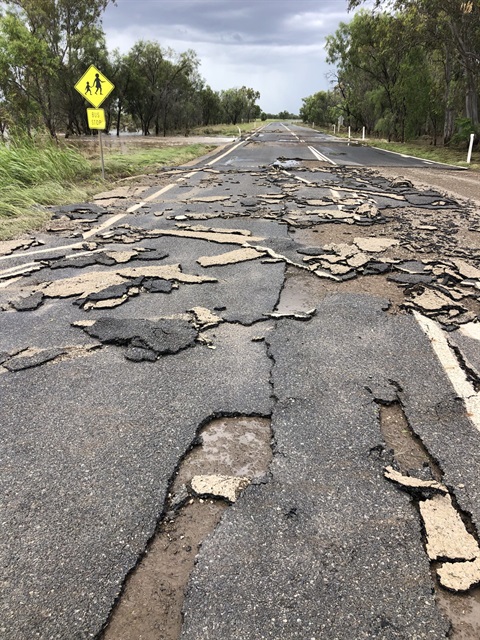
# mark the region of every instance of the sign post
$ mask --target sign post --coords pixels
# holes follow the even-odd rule
[[[92,64],[78,81],[75,85],[75,89],[95,108],[88,108],[87,113],[88,125],[90,129],[97,129],[99,137],[101,158],[102,174],[102,179],[105,179],[104,159],[103,150],[102,132],[106,127],[106,119],[104,109],[99,109],[100,106],[115,88],[113,83],[105,76]]]

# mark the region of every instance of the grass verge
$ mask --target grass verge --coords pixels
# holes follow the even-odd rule
[[[87,201],[94,194],[107,188],[100,176],[100,160],[97,153],[88,155],[69,145],[58,145],[51,140],[37,141],[23,139],[0,144],[0,240],[5,240],[42,227],[52,214],[45,206]],[[181,165],[207,153],[214,146],[194,144],[195,145],[139,149],[127,153],[109,152],[105,154],[106,182],[110,183],[118,179],[142,173],[154,173],[163,167]]]
[[[382,141],[367,140],[367,145],[379,148],[432,161],[472,169],[470,170],[480,171],[480,151],[477,147],[472,154],[472,161],[469,165],[466,161],[467,159],[467,150],[421,144],[423,143],[397,143]]]

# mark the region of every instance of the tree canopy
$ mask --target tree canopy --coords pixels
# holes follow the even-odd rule
[[[341,96],[339,107],[348,124],[355,128],[366,127],[369,132],[375,131],[389,139],[403,140],[421,136],[430,136],[435,143],[440,139],[447,144],[459,131],[465,139],[469,131],[479,133],[480,49],[480,2],[472,0],[375,0],[374,9],[358,11],[348,24],[341,23],[336,33],[327,38],[326,49],[329,62],[336,66],[335,93]],[[359,7],[365,0],[350,0],[349,8]],[[304,99],[306,112],[314,99],[316,95]],[[322,107],[322,113],[327,114],[329,109]]]
[[[106,109],[108,128],[115,124],[118,133],[125,128],[140,129],[145,136],[153,133],[166,135],[169,130],[184,130],[186,134],[193,126],[246,121],[261,115],[257,103],[261,95],[252,88],[245,87],[216,92],[206,85],[200,74],[200,61],[193,49],[180,53],[162,47],[158,42],[139,41],[125,54],[107,50],[101,19],[104,10],[112,0],[5,0],[0,18],[0,130],[19,128],[29,132],[44,126],[54,138],[59,131],[71,134],[89,133],[84,99],[74,89],[75,83],[92,63],[96,66],[115,84],[116,89],[101,107]]]

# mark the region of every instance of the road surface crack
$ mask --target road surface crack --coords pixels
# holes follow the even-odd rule
[[[157,640],[160,629],[162,640],[176,640],[180,637],[184,592],[203,540],[214,531],[228,505],[236,501],[249,484],[263,484],[268,478],[268,468],[272,459],[270,418],[254,416],[228,416],[208,418],[199,429],[191,446],[180,461],[170,481],[166,500],[154,534],[142,556],[127,577],[119,597],[99,638],[103,640]]]

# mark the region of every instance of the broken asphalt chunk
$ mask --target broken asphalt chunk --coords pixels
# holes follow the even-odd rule
[[[105,318],[101,318],[91,325],[82,327],[87,334],[105,344],[110,344],[154,352],[157,356],[176,353],[181,350],[193,345],[197,336],[197,330],[187,321],[181,318],[177,319],[163,318],[156,320]],[[134,360],[139,355],[138,351],[128,351],[128,358]],[[151,359],[149,356],[141,359]]]
[[[90,253],[86,255],[74,256],[53,261],[49,265],[50,269],[71,268],[82,268],[98,264],[109,266],[116,264],[116,262],[113,258],[108,256],[103,252],[96,253]]]
[[[429,284],[433,283],[433,276],[420,274],[402,273],[404,274],[395,274],[387,276],[387,280],[394,282],[401,285]]]
[[[33,243],[33,239],[26,240],[16,240],[0,241],[0,256],[9,255],[15,251],[19,249],[26,249],[30,247]]]
[[[146,278],[142,283],[142,288],[151,293],[171,293],[173,286],[171,281],[158,278]]]
[[[252,260],[265,256],[267,254],[250,247],[235,250],[218,255],[210,256],[203,256],[197,259],[197,261],[202,267],[219,266],[229,265]]]
[[[70,278],[57,280],[45,283],[40,287],[43,294],[48,297],[67,297],[76,296],[84,298],[109,286],[125,283],[125,279],[132,280],[144,277],[157,278],[192,284],[211,282],[217,282],[216,278],[192,275],[183,273],[179,264],[171,265],[156,265],[117,269],[113,271],[92,272],[83,274]]]
[[[446,588],[453,591],[466,591],[480,583],[480,556],[475,559],[476,560],[463,562],[446,562],[436,571],[441,585]]]
[[[96,217],[108,213],[107,209],[101,206],[91,203],[77,203],[79,204],[63,205],[54,207],[54,218],[58,218],[64,215],[68,216],[71,219],[80,219],[85,216]]]
[[[194,316],[195,322],[195,326],[204,329],[214,327],[223,322],[223,319],[210,311],[209,309],[202,307],[198,306],[189,310]]]
[[[450,494],[436,495],[429,499],[419,503],[420,512],[424,523],[427,539],[426,547],[428,556],[432,560],[449,560],[453,561],[466,560],[470,561],[480,555],[480,550],[475,539],[467,530],[458,512],[453,505]]]
[[[26,352],[14,357],[3,363],[2,366],[12,372],[17,372],[22,370],[39,366],[55,359],[60,356],[65,354],[65,350],[52,348],[54,349],[50,349],[40,350],[30,355]]]
[[[413,305],[421,309],[425,312],[436,312],[453,308],[463,312],[467,310],[460,305],[456,303],[450,298],[436,290],[426,288],[419,293],[419,292],[412,290],[409,295],[411,296],[410,301],[405,303],[405,306],[409,306]]]
[[[222,498],[232,503],[237,500],[242,490],[249,485],[251,480],[247,477],[242,477],[218,475],[197,475],[192,478],[190,485],[193,493],[199,496],[214,496],[218,498]]]
[[[44,296],[40,291],[34,294],[27,297],[16,300],[11,302],[12,306],[18,311],[29,311],[37,309],[43,302]]]
[[[391,238],[379,237],[355,237],[354,240],[355,245],[361,250],[365,252],[378,253],[383,252],[392,247],[397,246],[400,244],[399,240]]]
[[[439,492],[444,494],[448,494],[448,490],[446,486],[434,480],[422,480],[414,477],[406,476],[395,470],[392,466],[385,467],[384,474],[386,478],[399,485],[409,492],[416,493],[427,491]]]

